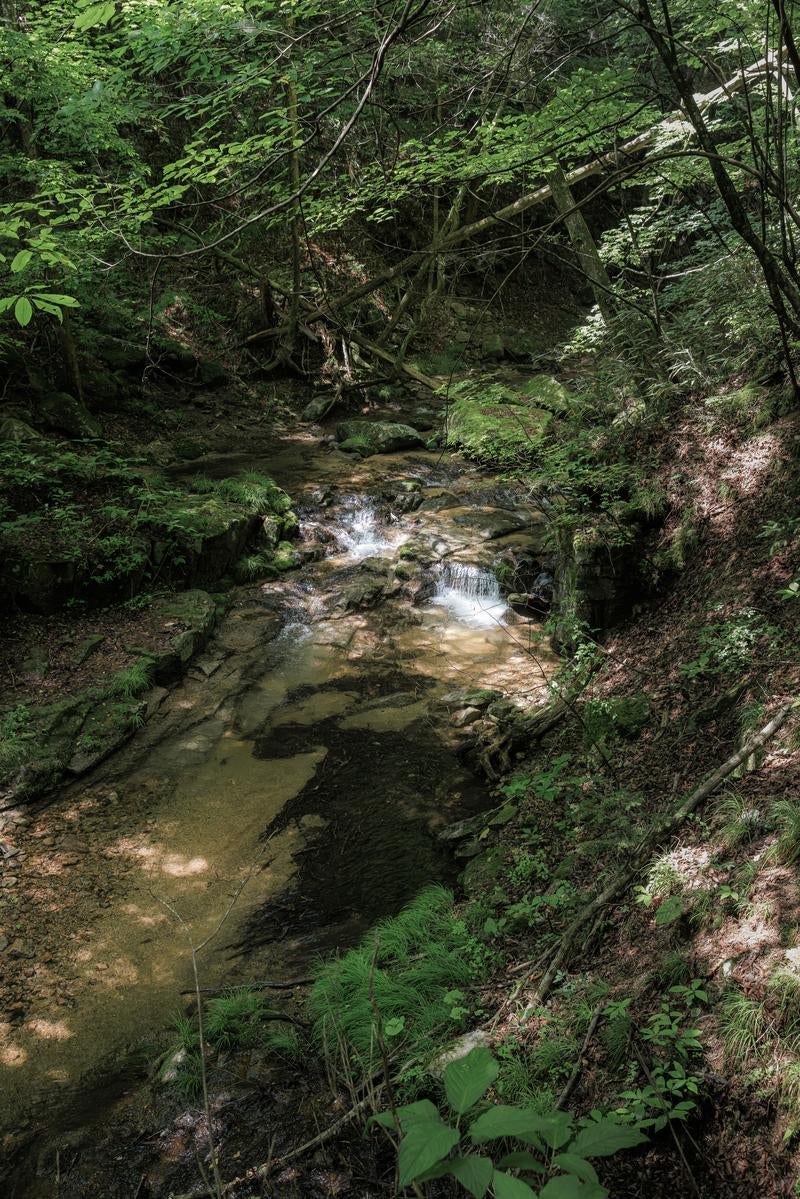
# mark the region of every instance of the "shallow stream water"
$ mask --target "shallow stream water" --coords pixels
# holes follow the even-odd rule
[[[20,933],[33,939],[55,989],[34,992],[24,1018],[0,1027],[0,1122],[8,1151],[25,1145],[39,1161],[38,1180],[16,1194],[55,1195],[49,1153],[58,1136],[104,1117],[109,1103],[130,1084],[126,1065],[147,1057],[149,1038],[168,1024],[192,983],[190,943],[208,942],[197,959],[203,985],[298,975],[318,953],[348,946],[377,918],[396,911],[430,880],[455,882],[456,868],[436,840],[437,829],[490,803],[485,785],[460,764],[443,694],[471,686],[495,687],[526,707],[542,695],[554,658],[544,649],[528,653],[538,626],[511,613],[489,568],[503,548],[526,545],[526,528],[490,540],[453,518],[468,511],[471,492],[493,484],[464,463],[421,452],[353,460],[308,432],[284,439],[269,456],[210,459],[195,469],[219,477],[247,469],[263,470],[289,491],[301,516],[309,562],[279,581],[242,588],[201,656],[128,747],[29,821],[29,860],[39,852],[41,873],[68,875],[68,895],[54,911],[43,886],[38,929]],[[399,586],[394,569],[422,539],[430,559],[415,594]],[[367,576],[389,580],[375,605],[350,611],[342,597]],[[418,510],[405,511],[393,500],[398,480],[421,498]]]

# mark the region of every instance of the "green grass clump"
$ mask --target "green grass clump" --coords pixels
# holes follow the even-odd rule
[[[31,747],[31,711],[25,704],[18,704],[0,717],[0,776],[7,773],[23,763],[29,755]]]
[[[380,1051],[377,1042],[377,1011],[390,1052],[398,1049],[404,1061],[428,1064],[438,1050],[465,1023],[464,990],[476,981],[481,969],[475,965],[477,944],[464,922],[454,914],[452,894],[440,886],[427,888],[397,916],[384,921],[364,938],[360,945],[322,967],[308,1000],[313,1039],[319,1049],[354,1059],[364,1070],[370,1070]]]
[[[723,996],[718,1009],[720,1029],[727,1052],[732,1059],[741,1064],[758,1055],[768,1037],[770,1024],[766,1006],[763,1002],[750,998],[737,989],[731,989]]]
[[[744,797],[736,793],[725,796],[717,805],[715,815],[723,821],[720,833],[720,840],[724,848],[731,850],[743,842],[749,843],[764,831],[764,823],[763,814]]]
[[[778,831],[778,838],[774,848],[774,855],[779,862],[788,865],[794,864],[800,857],[800,804],[790,799],[780,799],[774,805],[771,814]]]
[[[264,997],[258,992],[245,986],[226,991],[223,995],[209,1000],[206,1006],[204,1030],[209,1043],[217,1049],[229,1049],[253,1044],[259,1035],[259,1023],[265,1012]]]
[[[228,478],[221,481],[216,485],[216,492],[219,497],[244,508],[253,515],[265,515],[272,512],[281,513],[289,511],[291,504],[290,497],[269,478],[256,472],[247,472],[241,475]]]
[[[144,692],[151,685],[153,669],[153,661],[147,658],[140,658],[122,671],[118,672],[113,678],[109,688],[109,694],[124,699],[132,699]]]

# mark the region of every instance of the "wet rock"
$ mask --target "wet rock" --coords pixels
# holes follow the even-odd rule
[[[336,604],[337,607],[346,611],[370,608],[375,606],[385,598],[387,593],[387,580],[370,573],[355,578],[346,584],[341,592]]]
[[[472,688],[469,689],[451,692],[441,697],[440,704],[450,708],[460,708],[469,707],[483,709],[487,707],[493,702],[502,698],[502,692],[486,688]]]
[[[341,447],[356,448],[363,454],[391,453],[424,446],[424,441],[417,430],[408,425],[391,422],[375,422],[363,420],[352,420],[339,423],[336,427],[336,437]]]
[[[453,517],[453,523],[458,526],[467,528],[477,533],[482,539],[491,540],[519,531],[527,527],[531,522],[530,516],[526,514],[522,515],[503,509],[485,509],[459,513]]]
[[[482,715],[480,709],[472,707],[466,707],[455,712],[451,717],[451,723],[454,727],[459,728],[465,727],[480,719]]]
[[[318,422],[326,418],[333,410],[338,402],[336,396],[319,396],[314,399],[303,409],[302,416],[303,421]]]

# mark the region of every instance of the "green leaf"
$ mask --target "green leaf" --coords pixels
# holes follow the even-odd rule
[[[450,1172],[475,1199],[482,1199],[486,1193],[492,1180],[494,1169],[490,1159],[475,1155],[469,1155],[462,1158],[455,1158],[451,1164]]]
[[[676,895],[667,898],[659,907],[655,916],[655,925],[662,926],[671,923],[677,919],[683,914],[684,906],[682,896]]]
[[[483,1199],[491,1182],[494,1168],[490,1159],[475,1155],[442,1161],[418,1177],[419,1181],[433,1180],[448,1175],[455,1177],[476,1199]]]
[[[565,1152],[554,1156],[553,1165],[567,1172],[575,1175],[583,1181],[596,1183],[598,1179],[596,1172],[590,1163],[578,1155],[569,1152]]]
[[[12,273],[19,273],[25,268],[32,258],[34,254],[29,250],[20,250],[13,259],[10,265],[10,269]]]
[[[390,1038],[398,1036],[404,1030],[405,1024],[405,1017],[399,1016],[387,1020],[383,1030],[385,1035]]]
[[[479,1046],[473,1049],[464,1057],[450,1063],[445,1070],[444,1075],[445,1090],[450,1107],[459,1114],[465,1113],[482,1097],[497,1077],[499,1070],[499,1065],[488,1049]]]
[[[415,1120],[400,1143],[398,1158],[399,1184],[401,1189],[445,1157],[459,1140],[459,1133],[443,1123],[437,1112],[437,1120]]]
[[[13,307],[17,300],[18,296],[0,298],[0,313],[7,311]]]
[[[63,317],[61,308],[55,305],[36,297],[33,297],[33,303],[36,308],[56,316],[59,322],[63,324]]]
[[[92,4],[76,17],[73,27],[76,31],[83,31],[101,25],[107,24],[115,14],[115,3],[103,2]]]
[[[24,327],[28,325],[32,317],[33,311],[30,301],[25,297],[20,297],[17,301],[15,305],[14,311],[16,319],[19,325]]]
[[[469,1135],[473,1142],[477,1144],[503,1137],[513,1137],[540,1149],[544,1146],[539,1135],[541,1119],[536,1113],[505,1105],[496,1105],[478,1117],[470,1126]]]
[[[546,1173],[544,1165],[530,1153],[523,1151],[518,1151],[506,1155],[497,1163],[499,1167],[520,1169],[531,1172],[543,1174]]]
[[[537,1199],[536,1194],[527,1183],[495,1169],[493,1176],[492,1186],[496,1199]]]
[[[600,1120],[589,1125],[580,1131],[568,1148],[568,1152],[585,1158],[610,1156],[619,1150],[636,1146],[646,1142],[648,1138],[634,1127],[620,1124],[612,1120]]]
[[[34,293],[35,297],[45,300],[63,307],[70,307],[72,308],[80,306],[78,300],[71,296],[48,293]]]
[[[598,1183],[592,1182],[587,1183],[572,1175],[564,1175],[550,1180],[540,1192],[540,1199],[605,1199],[609,1192]]]
[[[553,1112],[539,1117],[540,1125],[539,1131],[542,1138],[551,1149],[558,1149],[568,1141],[572,1133],[573,1124],[572,1117],[566,1112]]]

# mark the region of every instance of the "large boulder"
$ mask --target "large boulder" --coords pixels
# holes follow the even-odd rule
[[[424,446],[424,439],[417,430],[408,425],[391,422],[375,422],[364,420],[351,420],[338,423],[336,427],[336,439],[344,447],[357,449],[364,455],[380,453],[391,453]]]
[[[33,441],[42,440],[41,435],[23,420],[10,416],[0,420],[0,442],[19,444]]]
[[[40,423],[47,429],[65,434],[69,437],[78,439],[99,437],[101,430],[100,425],[80,400],[66,392],[52,392],[41,397],[37,404],[37,414]]]

